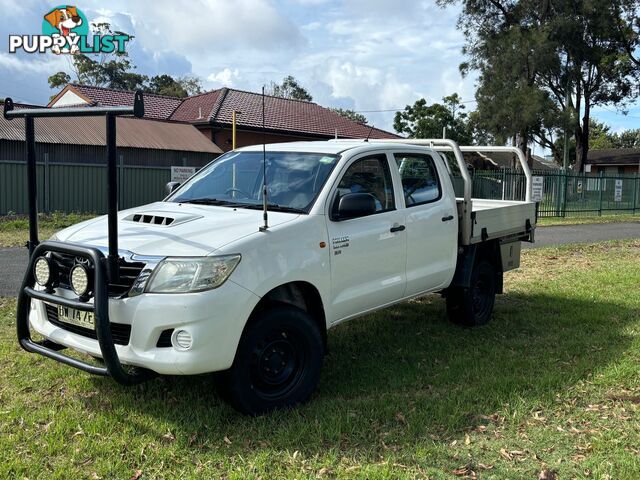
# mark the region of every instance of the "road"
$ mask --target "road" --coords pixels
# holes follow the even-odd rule
[[[608,240],[640,238],[640,222],[620,223],[542,227],[536,229],[536,240],[535,244],[522,243],[525,248],[534,248],[573,243],[590,243]],[[0,297],[16,296],[21,283],[27,260],[27,250],[23,248],[6,248],[0,250]]]

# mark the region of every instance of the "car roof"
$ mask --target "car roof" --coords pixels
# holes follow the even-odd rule
[[[269,152],[311,152],[329,154],[339,154],[348,150],[365,147],[374,148],[389,148],[393,146],[388,142],[379,142],[375,140],[366,141],[362,140],[347,140],[337,139],[339,140],[319,141],[308,141],[277,143],[269,143],[265,145],[265,150]],[[239,151],[262,151],[264,145],[259,144],[240,148]],[[403,147],[411,147],[408,144]],[[400,144],[395,144],[396,147]]]

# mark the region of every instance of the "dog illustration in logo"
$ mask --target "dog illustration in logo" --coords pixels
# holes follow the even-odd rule
[[[52,34],[56,43],[56,37],[66,37],[69,39],[78,36],[71,30],[83,24],[82,20],[75,6],[67,6],[55,9],[48,13],[44,18],[49,24],[60,32],[59,34]],[[54,44],[51,49],[55,54],[66,53],[76,54],[80,51],[77,43],[73,44],[65,41],[65,46],[61,49],[59,44]],[[71,45],[70,50],[67,45]]]

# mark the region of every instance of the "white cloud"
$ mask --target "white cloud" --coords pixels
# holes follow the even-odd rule
[[[225,69],[217,73],[212,73],[208,75],[206,79],[210,84],[209,86],[212,88],[221,87],[223,86],[232,87],[240,77],[239,69],[232,70],[226,67]]]

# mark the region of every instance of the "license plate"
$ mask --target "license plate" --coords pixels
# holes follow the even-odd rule
[[[70,324],[89,329],[95,329],[94,312],[88,312],[58,305],[58,317],[59,321]]]

